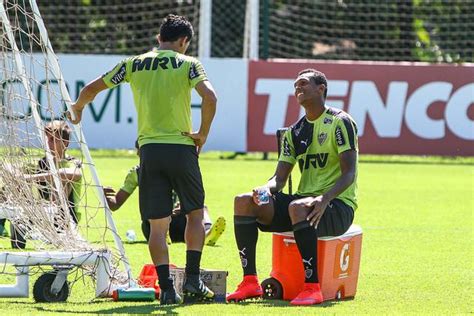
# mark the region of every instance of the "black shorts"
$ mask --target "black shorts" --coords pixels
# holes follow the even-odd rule
[[[180,213],[176,215],[172,215],[169,230],[169,234],[170,238],[173,243],[181,242],[185,242],[185,232],[186,228],[187,220],[186,216],[182,213]]]
[[[354,216],[354,212],[352,208],[339,199],[333,199],[328,205],[317,227],[318,237],[333,236],[339,236],[345,233],[349,228],[353,221]],[[272,232],[282,232],[293,231],[292,225],[288,210],[289,205],[292,201],[305,197],[297,195],[290,195],[279,192],[273,195],[274,209],[274,216],[270,225],[265,225],[258,223],[258,226],[261,231]]]
[[[186,228],[187,220],[186,216],[181,213],[175,216],[172,214],[169,229],[169,234],[170,238],[173,243],[181,242],[185,242],[185,232]],[[142,220],[141,229],[142,227],[142,232],[146,240],[149,241],[150,229],[150,224],[148,220]]]
[[[142,220],[166,218],[171,215],[173,207],[172,190],[176,192],[179,198],[181,207],[181,212],[187,214],[191,211],[203,208],[205,195],[198,161],[198,157],[195,146],[175,144],[147,144],[140,147],[139,202],[141,216]]]

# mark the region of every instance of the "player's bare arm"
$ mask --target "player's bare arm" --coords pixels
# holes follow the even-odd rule
[[[185,132],[183,134],[192,138],[198,150],[198,154],[201,151],[202,147],[205,143],[210,130],[211,124],[216,112],[217,97],[213,87],[211,83],[207,80],[203,80],[197,84],[195,88],[198,93],[202,99],[201,110],[201,123],[199,131],[195,133],[191,133]]]
[[[104,187],[103,189],[109,208],[113,211],[117,210],[127,201],[130,196],[130,194],[124,190],[120,190],[117,192],[112,188],[108,187]]]
[[[61,181],[65,182],[72,182],[79,181],[82,177],[81,169],[76,167],[71,167],[73,168],[61,168],[57,170],[57,173],[60,178]],[[53,181],[53,174],[50,172],[41,172],[43,173],[33,174],[28,174],[24,175],[25,178],[30,180],[39,181]]]
[[[108,88],[103,79],[99,77],[86,85],[80,92],[79,96],[75,103],[71,105],[70,110],[72,112],[72,116],[68,111],[67,116],[71,123],[76,124],[80,123],[82,116],[82,112],[85,106],[94,100],[97,94],[102,91]]]
[[[262,188],[264,189],[268,189],[272,195],[280,191],[284,188],[293,168],[293,165],[287,162],[279,161],[274,175],[267,183],[267,184],[261,187],[254,188],[252,191],[253,195],[253,201],[258,205],[258,190]]]
[[[355,181],[356,175],[357,152],[354,150],[348,150],[339,154],[340,161],[341,175],[333,187],[323,194],[314,198],[307,203],[307,207],[313,207],[313,210],[308,215],[307,219],[311,225],[317,226],[329,202],[343,192]]]

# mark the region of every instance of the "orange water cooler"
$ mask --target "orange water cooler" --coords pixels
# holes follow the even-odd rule
[[[324,300],[342,299],[347,298],[354,297],[356,293],[361,254],[362,232],[361,228],[357,225],[352,225],[344,235],[336,237],[324,237],[318,239],[318,274]],[[297,296],[303,289],[304,281],[304,272],[301,258],[292,232],[285,233],[273,233],[273,239],[272,266],[271,277],[263,281],[262,286],[264,291],[263,298],[291,300]]]

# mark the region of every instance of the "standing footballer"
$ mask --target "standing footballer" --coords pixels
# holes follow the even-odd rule
[[[147,53],[125,59],[109,72],[86,85],[71,108],[72,114],[71,121],[76,124],[80,122],[84,107],[91,102],[100,91],[114,87],[124,82],[130,83],[138,116],[138,139],[140,150],[139,206],[142,219],[150,222],[149,250],[159,278],[161,304],[181,303],[181,297],[177,294],[169,273],[169,258],[166,237],[173,208],[172,191],[177,193],[181,202],[181,210],[187,215],[187,224],[185,234],[187,248],[186,257],[186,281],[183,287],[184,297],[202,300],[212,300],[215,294],[206,287],[200,278],[200,265],[205,233],[203,225],[204,191],[198,160],[198,155],[207,138],[215,114],[217,99],[213,88],[207,77],[202,65],[197,59],[184,55],[194,34],[192,24],[184,16],[168,15],[162,22],[158,37],[159,47]],[[194,87],[202,99],[201,124],[198,132],[192,133],[191,114],[191,91]]]
[[[234,203],[234,226],[237,245],[241,259],[244,277],[236,291],[227,296],[227,301],[238,301],[262,295],[262,288],[258,282],[256,270],[256,246],[259,230],[269,232],[278,232],[293,231],[295,240],[302,258],[302,262],[305,272],[305,282],[304,289],[290,304],[295,305],[309,305],[321,303],[323,298],[318,279],[317,262],[317,237],[336,236],[344,234],[352,223],[357,204],[356,189],[358,146],[356,124],[348,114],[343,111],[325,106],[328,84],[324,74],[314,69],[306,69],[299,73],[294,83],[295,95],[298,102],[305,110],[305,116],[289,128],[283,139],[281,153],[275,174],[264,186],[254,189],[253,192],[237,196]],[[301,178],[296,195],[288,195],[281,192],[295,164],[299,166]],[[270,197],[265,198],[265,191]]]

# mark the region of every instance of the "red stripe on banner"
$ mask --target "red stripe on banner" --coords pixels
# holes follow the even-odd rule
[[[358,124],[360,153],[373,154],[446,155],[474,156],[474,65],[430,65],[419,63],[322,62],[299,61],[251,61],[249,65],[247,147],[248,151],[276,151],[275,133],[278,127],[288,126],[297,121],[301,110],[293,94],[293,82],[298,72],[307,68],[314,68],[325,73],[329,81],[327,105],[342,108],[350,114]]]

